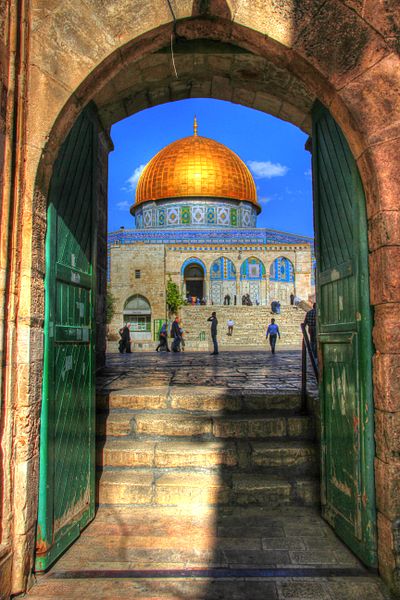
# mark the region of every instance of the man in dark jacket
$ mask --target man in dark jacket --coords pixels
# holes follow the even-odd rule
[[[162,326],[159,333],[159,343],[156,349],[157,353],[159,351],[165,351],[170,352],[168,345],[167,323],[165,321]]]
[[[173,352],[180,352],[180,346],[182,335],[178,316],[176,316],[171,328],[171,335],[174,339],[174,340],[171,347]]]
[[[126,353],[131,353],[131,349],[130,328],[130,323],[126,323],[124,327],[121,329],[119,331],[121,338],[119,345],[119,350],[122,354],[125,350]]]
[[[216,316],[216,312],[212,312],[211,318],[210,316],[207,321],[211,322],[211,335],[213,343],[214,349],[212,355],[217,355],[219,354],[217,338],[217,329],[218,321]]]
[[[316,303],[314,303],[312,309],[308,311],[305,317],[304,324],[308,327],[308,331],[310,339],[310,343],[312,351],[315,357],[317,354],[317,344],[316,321],[317,316],[316,311]]]

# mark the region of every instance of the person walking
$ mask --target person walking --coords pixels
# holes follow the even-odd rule
[[[272,318],[271,321],[270,325],[268,327],[266,334],[266,338],[267,340],[269,336],[269,340],[272,354],[276,353],[275,352],[275,347],[277,338],[278,336],[280,340],[280,333],[278,325],[275,323],[275,319]]]
[[[316,358],[317,352],[317,345],[316,322],[316,303],[314,303],[312,309],[307,312],[304,321],[304,326],[308,327],[308,331],[310,339],[310,343],[313,354]]]
[[[181,344],[181,351],[184,352],[185,350],[185,331],[183,328],[183,324],[181,319],[179,323],[180,324],[180,328]]]
[[[212,315],[206,320],[211,323],[211,335],[213,343],[214,351],[210,354],[213,355],[218,355],[219,353],[217,338],[217,329],[218,321],[216,316],[216,312],[212,312]]]
[[[119,331],[121,338],[119,345],[119,349],[120,353],[126,352],[127,353],[131,353],[131,348],[130,327],[130,323],[126,323],[123,328],[122,327]]]
[[[227,335],[230,336],[232,336],[233,331],[234,321],[231,319],[230,318],[227,322],[228,331]]]
[[[159,335],[159,343],[156,349],[157,353],[159,351],[165,351],[170,352],[168,345],[167,324],[168,323],[164,322],[160,330]]]
[[[175,319],[173,322],[171,329],[171,335],[174,339],[173,343],[172,344],[172,351],[175,352],[180,352],[181,334],[181,330],[178,316],[177,315]]]
[[[293,306],[294,302],[294,297],[295,297],[293,293],[291,293],[290,296],[290,305]]]

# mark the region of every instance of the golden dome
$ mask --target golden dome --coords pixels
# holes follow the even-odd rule
[[[251,202],[260,212],[254,180],[248,168],[238,156],[224,145],[214,140],[197,135],[197,123],[195,119],[193,135],[178,140],[165,147],[152,158],[143,171],[137,185],[134,209],[140,204],[149,201],[156,201],[171,198],[206,197],[213,198],[223,198]]]

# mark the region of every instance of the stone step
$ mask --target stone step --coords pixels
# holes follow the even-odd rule
[[[163,409],[173,409],[185,411],[238,412],[242,410],[248,412],[264,410],[298,411],[301,405],[300,394],[287,392],[283,393],[263,393],[258,390],[229,390],[219,387],[198,386],[194,388],[187,386],[169,388],[168,386],[146,388],[130,388],[105,394],[97,394],[97,408],[102,409],[158,410]]]
[[[310,417],[303,416],[255,417],[251,416],[238,418],[185,415],[154,414],[145,414],[136,414],[134,418],[135,433],[156,436],[205,436],[217,438],[287,438],[313,439],[312,421]]]
[[[99,445],[97,452],[97,464],[104,467],[170,468],[216,468],[265,469],[280,471],[313,474],[317,472],[317,459],[315,446],[304,441],[288,442],[241,442],[177,441],[162,442],[144,441],[123,438],[119,439],[107,439],[104,446]]]
[[[242,506],[255,505],[273,508],[280,506],[303,505],[311,506],[319,503],[319,485],[316,479],[304,478],[291,481],[287,479],[263,474],[238,474],[227,480],[215,473],[203,472],[170,472],[157,476],[151,471],[132,472],[132,470],[104,471],[99,478],[98,493],[98,504],[175,506],[180,507],[191,505],[237,505]]]

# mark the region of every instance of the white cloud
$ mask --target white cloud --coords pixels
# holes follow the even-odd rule
[[[305,176],[310,178],[312,177],[312,173],[311,169],[308,169],[308,170],[304,172],[304,174]]]
[[[128,184],[128,190],[130,191],[134,191],[135,189],[141,174],[143,171],[146,165],[142,164],[135,168],[135,169],[133,173],[126,183]]]
[[[262,204],[267,204],[271,202],[272,201],[272,197],[259,197],[258,200],[259,203]]]
[[[128,210],[130,207],[130,203],[127,201],[122,201],[120,202],[119,202],[115,205],[117,206],[119,210]]]
[[[289,168],[286,166],[279,163],[273,163],[269,161],[254,161],[252,160],[247,163],[256,178],[266,178],[268,179],[273,177],[284,176],[288,172]]]

